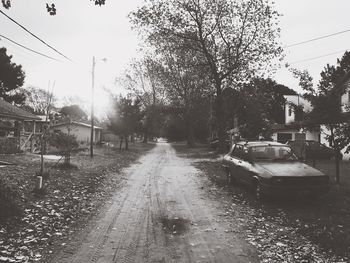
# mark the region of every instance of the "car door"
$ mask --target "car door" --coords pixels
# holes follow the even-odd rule
[[[237,144],[233,150],[231,154],[231,164],[232,162],[231,170],[230,170],[232,175],[236,180],[241,181],[242,181],[242,170],[243,158],[242,160],[243,154],[243,145],[241,145]]]

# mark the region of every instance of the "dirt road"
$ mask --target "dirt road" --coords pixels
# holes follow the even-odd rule
[[[218,203],[205,197],[205,189],[201,189],[199,181],[204,179],[199,176],[198,172],[191,164],[189,160],[177,157],[173,148],[168,143],[160,143],[140,159],[138,163],[126,170],[127,183],[122,189],[117,191],[110,203],[106,207],[93,225],[78,244],[73,245],[67,244],[65,249],[53,262],[128,262],[253,262],[258,262],[256,253],[244,240],[239,237],[239,228],[232,232],[232,218],[228,221],[218,207]]]

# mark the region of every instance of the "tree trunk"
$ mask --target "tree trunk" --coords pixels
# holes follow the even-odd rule
[[[128,137],[130,136],[126,135],[124,136],[125,138],[125,149],[128,150],[129,149],[128,146]]]
[[[119,151],[121,151],[122,147],[123,140],[123,136],[120,136],[120,140]]]
[[[218,136],[219,144],[218,149],[219,153],[224,153],[226,150],[225,143],[225,136],[224,113],[223,102],[221,82],[220,80],[216,81],[216,96],[217,94],[216,101],[216,112],[215,110],[217,121]]]
[[[335,176],[336,182],[338,185],[340,182],[340,149],[339,149],[337,141],[335,139],[334,132],[334,128],[332,127],[330,127],[331,136],[330,137],[332,142],[332,146],[334,150],[335,154],[335,168],[336,172]]]
[[[336,179],[336,183],[339,184],[340,182],[340,154],[341,156],[340,149],[339,150],[338,145],[335,141],[335,166],[336,174],[335,172]]]
[[[336,183],[339,184],[340,182],[340,163],[339,154],[340,153],[336,152],[335,160],[336,176]]]
[[[187,146],[190,147],[194,147],[195,145],[194,132],[194,128],[193,117],[192,119],[188,113],[186,117],[187,134]]]
[[[148,128],[146,128],[144,132],[143,143],[148,143]]]

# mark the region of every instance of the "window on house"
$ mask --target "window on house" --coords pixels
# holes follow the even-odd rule
[[[288,112],[288,116],[292,116],[292,109],[293,108],[289,107]]]

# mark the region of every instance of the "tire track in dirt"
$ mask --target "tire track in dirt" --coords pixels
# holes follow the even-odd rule
[[[196,170],[189,161],[176,156],[175,152],[169,144],[160,144],[140,159],[138,163],[125,170],[129,182],[112,198],[113,202],[99,218],[92,229],[85,237],[76,253],[65,259],[54,261],[61,263],[69,262],[82,263],[128,263],[137,262],[148,263],[183,262],[257,262],[255,255],[250,255],[249,259],[240,255],[242,250],[250,247],[245,241],[238,238],[228,238],[228,234],[224,230],[229,227],[227,222],[216,223],[218,211],[215,207],[215,203],[201,194],[197,181],[199,180]],[[209,228],[217,230],[214,231],[205,231]],[[231,241],[235,243],[230,246]]]

